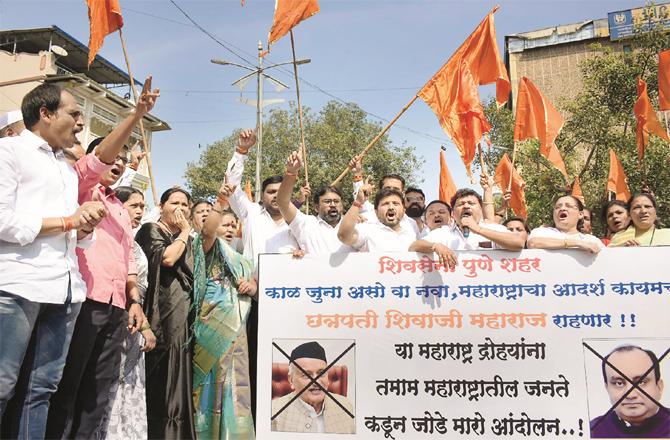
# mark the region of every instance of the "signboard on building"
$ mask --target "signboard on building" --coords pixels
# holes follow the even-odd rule
[[[636,26],[639,26],[641,31],[645,31],[655,26],[660,26],[670,29],[670,3],[654,5],[638,8],[608,13],[608,21],[611,40],[615,40],[630,37],[634,35]]]

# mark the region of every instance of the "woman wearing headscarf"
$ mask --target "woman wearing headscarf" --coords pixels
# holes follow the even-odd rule
[[[148,282],[144,310],[157,339],[156,349],[146,354],[146,394],[149,438],[174,439],[195,439],[193,416],[194,412],[192,394],[193,371],[192,366],[192,323],[193,255],[191,229],[188,219],[191,201],[190,193],[176,186],[163,193],[160,200],[160,217],[158,221],[144,224],[137,233],[136,240],[142,248],[148,260]]]

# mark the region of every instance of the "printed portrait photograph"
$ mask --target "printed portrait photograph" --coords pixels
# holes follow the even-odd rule
[[[272,344],[271,417],[271,429],[278,432],[355,434],[356,430],[355,419],[355,341],[348,339],[275,339]]]
[[[670,351],[670,338],[631,338],[629,339],[584,339],[583,344],[591,438],[670,438],[670,394],[665,388],[665,383],[670,376],[670,362],[667,358]]]

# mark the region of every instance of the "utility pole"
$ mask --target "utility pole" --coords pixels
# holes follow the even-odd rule
[[[231,84],[239,86],[242,89],[250,77],[257,76],[257,94],[255,102],[248,100],[242,98],[238,99],[241,103],[255,105],[257,109],[257,123],[256,127],[257,141],[257,151],[255,181],[255,201],[259,202],[261,193],[262,142],[263,108],[268,105],[275,104],[283,101],[283,99],[273,99],[263,100],[263,79],[267,79],[276,85],[282,88],[288,88],[288,86],[277,79],[265,73],[265,71],[279,66],[291,64],[297,65],[309,63],[312,60],[306,59],[278,63],[263,67],[263,49],[262,42],[258,41],[258,65],[254,68],[249,67],[244,65],[219,59],[211,59],[211,62],[215,64],[236,66],[251,71]]]

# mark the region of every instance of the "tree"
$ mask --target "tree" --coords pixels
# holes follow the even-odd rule
[[[657,53],[668,47],[668,36],[666,31],[652,25],[643,31],[639,28],[635,36],[626,42],[633,48],[630,52],[615,52],[610,48],[594,45],[597,54],[583,61],[580,66],[583,80],[583,88],[575,97],[555,103],[565,116],[565,125],[556,143],[564,158],[571,180],[579,174],[586,204],[594,213],[594,230],[604,234],[604,226],[599,218],[600,208],[607,202],[605,189],[609,168],[609,149],[613,148],[625,168],[632,192],[638,192],[646,183],[654,193],[659,204],[658,215],[660,220],[670,219],[670,170],[668,159],[668,144],[651,135],[643,163],[638,167],[633,106],[637,98],[636,81],[639,76],[647,82],[649,95],[655,106],[658,98],[657,74],[658,64]],[[527,184],[526,197],[529,210],[528,220],[533,227],[550,221],[552,214],[551,203],[557,196],[567,193],[562,175],[539,154],[539,142],[531,140],[517,146],[516,164]],[[514,117],[508,108],[497,109],[494,103],[489,103],[484,110],[493,127],[491,137],[494,147],[487,159],[495,165],[504,151],[511,155],[513,147]]]
[[[381,124],[369,121],[364,111],[354,103],[344,104],[330,100],[316,116],[309,108],[303,108],[303,119],[307,149],[307,158],[310,186],[314,190],[333,181],[346,166],[351,158],[358,153],[382,128]],[[261,179],[284,172],[286,159],[291,152],[299,149],[299,127],[296,107],[292,104],[289,110],[273,109],[263,123],[262,168]],[[231,157],[240,130],[206,147],[198,162],[188,164],[185,176],[188,186],[195,197],[204,197],[216,194],[223,178],[227,164]],[[411,183],[419,183],[417,172],[425,161],[415,156],[414,147],[394,144],[386,134],[364,159],[364,174],[378,178],[386,174],[395,173],[402,175]],[[244,179],[249,179],[254,187],[256,148],[251,150],[244,173]],[[350,201],[352,184],[349,174],[341,183],[345,199]]]

